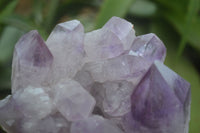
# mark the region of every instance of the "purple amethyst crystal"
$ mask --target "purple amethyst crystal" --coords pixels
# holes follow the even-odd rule
[[[53,57],[51,53],[43,40],[40,36],[37,31],[33,30],[21,37],[20,39],[15,46],[14,57],[13,55],[12,72],[12,92],[13,92],[18,89],[25,88],[30,85],[35,86],[39,86],[47,84],[48,75],[53,61]]]
[[[54,29],[45,43],[36,30],[23,35],[16,45],[13,58],[12,75],[12,95],[11,95],[0,101],[0,124],[4,130],[10,133],[188,133],[188,128],[190,117],[190,84],[164,65],[163,63],[166,53],[166,49],[162,41],[156,35],[152,33],[135,37],[134,25],[125,20],[118,17],[112,17],[102,28],[88,33],[84,33],[84,29],[80,21],[74,20],[59,24]]]
[[[140,82],[133,93],[131,97],[131,112],[125,116],[125,127],[128,133],[136,133],[134,132],[143,133],[188,133],[188,126],[190,118],[190,84],[160,62],[156,60],[145,76]],[[126,128],[126,124],[130,126]]]
[[[166,54],[166,49],[163,43],[155,34],[151,33],[150,34],[140,35],[142,36],[137,36],[134,41],[134,45],[132,45],[131,49],[130,49],[128,54],[131,55],[140,56],[146,58],[148,60],[154,61],[155,60],[159,60],[164,61]]]
[[[71,78],[75,75],[78,70],[82,67],[82,62],[84,54],[83,46],[84,36],[84,29],[82,25],[79,21],[75,20],[74,20],[58,24],[53,30],[49,36],[46,42],[47,45],[52,53],[54,58],[52,72],[52,78],[53,82],[58,82],[64,78],[68,77]]]

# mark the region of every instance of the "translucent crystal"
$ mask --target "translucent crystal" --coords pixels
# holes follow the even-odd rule
[[[103,61],[95,61],[86,63],[83,68],[83,71],[87,71],[90,72],[91,75],[94,80],[94,81],[101,82],[109,81],[122,80],[129,80],[134,82],[139,80],[146,72],[150,66],[151,64],[151,62],[145,60],[141,57],[139,57],[128,55],[122,55],[117,57]]]
[[[95,115],[90,117],[89,117],[83,120],[75,122],[72,123],[71,128],[71,133],[123,133],[118,127],[109,121],[100,116]]]
[[[55,104],[57,108],[60,112],[67,120],[71,121],[75,121],[80,120],[89,116],[92,112],[95,105],[95,100],[78,82],[68,79],[70,80],[61,81],[57,84],[54,86],[55,90]]]
[[[135,32],[131,23],[125,20],[118,17],[112,17],[102,28],[88,33],[86,33],[84,44],[86,53],[90,61],[91,60],[96,60],[107,59],[115,57],[123,53],[124,51],[125,50],[130,49],[131,46],[133,41],[135,38]]]
[[[15,47],[15,49],[13,57],[12,70],[12,92],[13,92],[18,89],[23,88],[27,88],[25,87],[30,86],[41,87],[39,86],[44,85],[48,84],[48,78],[50,69],[53,61],[53,57],[42,38],[41,37],[38,33],[37,31],[33,30],[21,37],[19,41],[17,43]]]
[[[52,71],[53,75],[52,74],[53,82],[57,82],[61,79],[68,78],[72,78],[81,67],[82,65],[82,61],[84,53],[83,47],[84,35],[84,30],[82,25],[79,21],[75,20],[74,20],[63,23],[59,24],[58,24],[51,33],[46,42],[48,46],[54,57],[54,59]]]
[[[48,116],[43,119],[37,120],[30,119],[26,119],[22,121],[22,129],[18,132],[23,133],[69,133],[69,128],[70,128],[69,124],[70,125],[68,121],[62,117],[63,116],[58,113],[53,113],[55,114],[52,114]]]
[[[132,83],[127,81],[107,81],[107,82],[100,84],[94,84],[92,88],[92,93],[95,97],[97,101],[97,106],[99,106],[105,114],[113,117],[122,116],[130,111],[131,105],[131,101],[130,96],[133,91],[134,87]]]
[[[129,22],[125,20],[118,17],[112,17],[103,27],[103,29],[107,29],[111,31],[116,35],[117,35],[120,40],[122,41],[124,50],[126,50],[130,49],[131,46],[136,36],[135,35],[135,30],[132,28],[134,28],[133,24],[132,24]]]
[[[15,133],[15,131],[18,125],[17,126],[17,121],[21,119],[22,117],[23,119],[23,115],[19,110],[18,111],[19,107],[16,107],[14,101],[12,100],[12,96],[8,95],[10,96],[8,96],[4,99],[0,101],[0,124],[4,130],[10,133]]]
[[[35,88],[30,86],[24,89],[21,89],[17,91],[12,95],[15,102],[15,106],[21,107],[19,109],[20,113],[21,111],[25,117],[32,119],[41,119],[45,117],[50,114],[53,108],[52,102],[49,96],[43,89],[44,88]]]
[[[155,34],[151,33],[147,34],[139,36],[136,37],[131,47],[131,51],[130,49],[128,55],[139,56],[144,57],[145,59],[153,61],[155,60],[159,60],[164,61],[166,54],[166,49],[163,43]]]
[[[174,72],[157,60],[151,67],[149,71],[141,81],[138,86],[133,93],[131,98],[132,104],[132,109],[131,113],[127,114],[125,117],[125,128],[127,131],[127,133],[168,133],[188,133],[188,126],[190,118],[190,84],[183,79]]]
[[[98,60],[111,58],[115,57],[119,55],[124,51],[122,42],[121,41],[114,33],[106,29],[101,29],[87,33],[86,34],[84,43],[85,45],[84,47],[88,58],[90,59],[88,60]]]

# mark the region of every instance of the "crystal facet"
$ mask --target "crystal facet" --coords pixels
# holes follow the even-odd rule
[[[130,111],[131,103],[131,101],[130,96],[133,91],[134,87],[132,83],[127,81],[107,81],[107,82],[100,84],[94,84],[92,88],[92,93],[96,98],[97,102],[97,106],[99,106],[103,111],[106,115],[117,117],[118,116],[122,116]]]
[[[155,34],[151,33],[149,34],[147,34],[139,36],[136,37],[132,46],[131,49],[128,54],[130,55],[139,56],[146,58],[148,60],[154,61],[155,60],[159,60],[164,61],[166,54],[166,49],[163,43]]]
[[[55,102],[56,106],[62,115],[65,116],[66,119],[70,121],[75,121],[88,117],[92,112],[95,105],[95,99],[83,88],[82,88],[80,84],[75,81],[71,80],[64,80],[66,81],[61,81],[53,87],[55,87],[56,88],[55,93]]]
[[[133,28],[134,26],[129,22],[125,20],[118,17],[112,17],[103,27],[103,29],[107,29],[111,31],[116,35],[117,35],[120,40],[122,41],[124,50],[126,50],[130,49],[131,46],[136,36],[135,35],[135,30]]]

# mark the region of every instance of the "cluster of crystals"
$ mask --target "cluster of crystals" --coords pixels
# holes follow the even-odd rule
[[[135,32],[131,23],[117,17],[112,17],[102,28],[88,33],[84,33],[84,29],[80,21],[74,20],[59,24],[54,29],[45,43],[36,30],[23,35],[16,45],[13,58],[12,83],[12,94],[0,101],[0,124],[7,133],[188,133],[188,126],[190,118],[190,84],[162,63],[165,59],[166,49],[161,40],[153,33],[135,37]]]

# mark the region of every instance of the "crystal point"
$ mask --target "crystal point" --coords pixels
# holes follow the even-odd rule
[[[129,116],[128,115],[126,121],[130,127],[126,129],[131,133],[134,131],[146,133],[175,133],[173,132],[180,133],[188,133],[188,127],[190,111],[190,87],[189,83],[184,80],[174,72],[158,61],[155,61],[148,72],[138,85],[133,93],[131,98],[132,104],[132,110]],[[177,95],[177,92],[181,92],[181,93]]]
[[[158,60],[164,61],[166,54],[166,49],[163,43],[155,34],[151,33],[150,33],[148,34],[147,34],[139,36],[136,37],[131,47],[131,51],[130,49],[129,54],[130,55],[140,56],[146,58],[148,60],[153,60],[151,61]]]
[[[55,59],[53,63],[52,73],[53,81],[53,82],[57,82],[62,79],[65,78],[71,78],[75,76],[76,72],[80,69],[82,65],[82,61],[84,54],[83,46],[84,36],[84,30],[82,25],[79,21],[75,20],[59,24],[56,26],[49,36],[46,42]]]
[[[124,51],[122,42],[121,41],[114,33],[106,29],[101,29],[87,33],[86,34],[84,44],[85,42],[85,50],[87,55],[90,61],[91,60],[98,60],[107,59],[115,57],[119,55]]]
[[[125,20],[118,17],[113,17],[102,27],[105,29],[107,29],[111,31],[116,35],[117,35],[120,40],[121,40],[123,44],[124,50],[126,50],[130,49],[132,43],[136,36],[135,35],[135,30],[132,28],[134,28],[133,24],[132,24],[129,22]]]
[[[46,82],[49,72],[49,68],[50,70],[53,61],[53,57],[51,53],[47,47],[45,43],[37,31],[33,30],[21,37],[17,44],[16,44],[13,58],[12,69],[13,67],[12,74],[12,92],[20,88],[24,88],[28,86],[28,85],[37,86],[44,85],[47,81]]]

